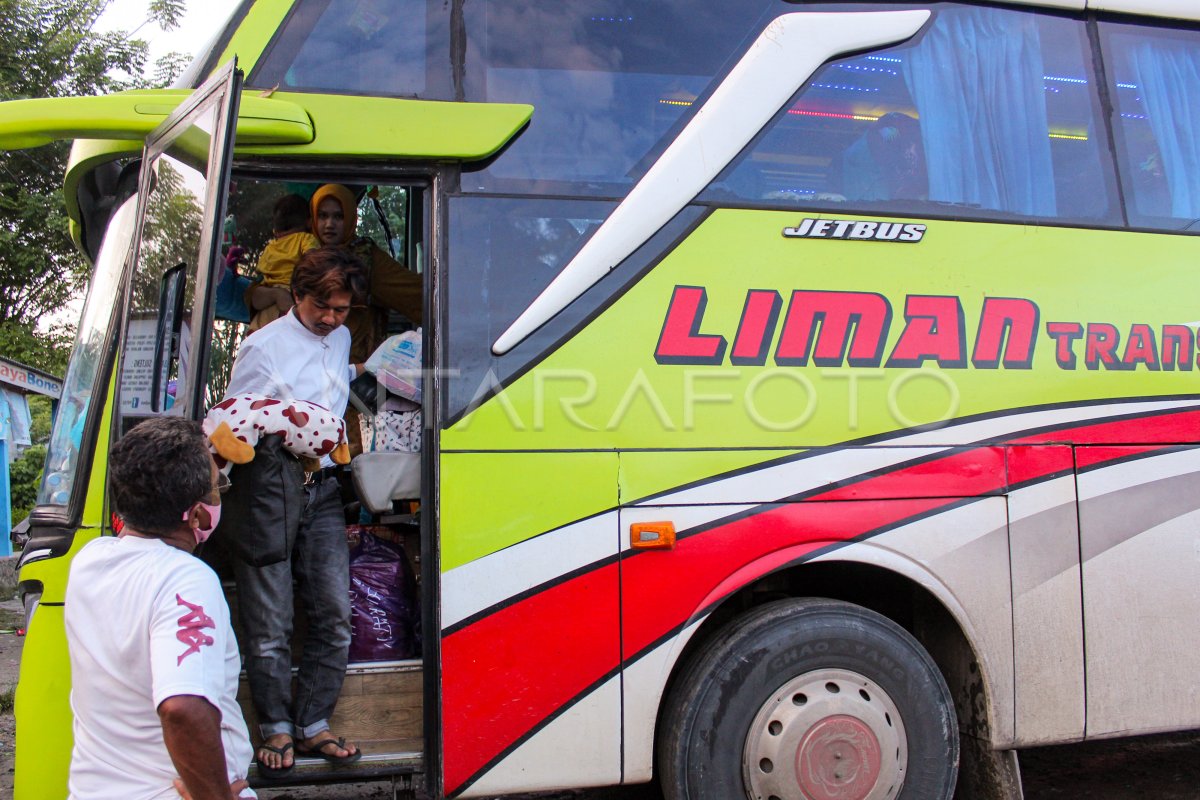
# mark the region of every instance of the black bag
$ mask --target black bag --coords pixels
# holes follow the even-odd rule
[[[365,372],[350,382],[350,403],[360,411],[368,416],[373,416],[378,413],[381,400],[379,396],[380,388],[376,377],[369,372]]]
[[[297,458],[283,448],[283,436],[274,434],[261,437],[252,462],[233,466],[229,476],[232,485],[223,496],[221,520],[213,535],[220,538],[222,546],[236,557],[252,566],[260,567],[288,560],[294,543],[307,498],[304,486],[304,472]]]

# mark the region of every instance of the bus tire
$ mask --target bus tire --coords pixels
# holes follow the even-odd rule
[[[695,654],[674,685],[661,718],[658,759],[660,780],[666,800],[783,800],[802,797],[808,800],[950,800],[955,790],[959,750],[957,723],[948,687],[929,655],[912,636],[892,621],[865,608],[838,601],[808,598],[777,601],[757,608],[727,626]]]

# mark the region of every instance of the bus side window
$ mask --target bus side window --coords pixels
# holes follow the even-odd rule
[[[886,200],[921,197],[927,190],[928,178],[919,122],[913,117],[899,112],[890,112],[871,123],[871,127],[842,152],[831,165],[831,175],[836,176],[832,182],[848,200]]]
[[[1176,230],[1200,230],[1200,142],[1196,133],[1200,125],[1200,111],[1195,98],[1200,95],[1200,35],[1193,31],[1107,23],[1101,26],[1102,44],[1113,103],[1113,127],[1116,133],[1118,159],[1131,225]]]
[[[879,210],[894,213],[969,213],[995,217],[1053,217],[1094,221],[1110,219],[1116,206],[1102,156],[1106,151],[1083,21],[1006,9],[945,6],[918,38],[901,46],[834,61],[823,67],[708,191],[708,199],[740,198],[754,203],[827,205],[836,210]]]

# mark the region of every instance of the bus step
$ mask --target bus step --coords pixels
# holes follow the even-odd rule
[[[353,764],[335,767],[323,759],[298,756],[295,760],[295,767],[285,778],[265,779],[258,775],[257,765],[251,764],[248,779],[252,787],[257,788],[334,782],[360,782],[399,776],[409,776],[423,772],[424,760],[421,741],[416,739],[394,739],[357,742],[364,756]]]
[[[367,762],[369,756],[389,757],[422,752],[423,722],[423,688],[421,662],[353,665],[349,668],[330,723],[333,733],[361,746],[365,755],[360,763]],[[257,716],[250,698],[248,684],[243,674],[239,687],[238,698],[255,746],[259,743]],[[321,759],[312,759],[318,764],[325,764]]]

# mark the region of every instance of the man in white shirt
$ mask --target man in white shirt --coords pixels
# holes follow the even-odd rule
[[[236,701],[240,660],[226,602],[215,572],[191,553],[211,532],[220,517],[219,475],[198,424],[176,417],[159,417],[142,422],[120,439],[109,455],[108,476],[113,508],[121,524],[118,537],[104,536],[87,544],[72,561],[65,599],[65,623],[71,663],[74,746],[69,777],[71,800],[176,800],[184,790],[194,800],[254,797],[244,781],[252,752],[241,710]]]
[[[291,771],[296,752],[344,765],[362,756],[357,747],[330,732],[328,725],[344,679],[350,640],[349,565],[342,504],[332,462],[326,457],[306,485],[306,503],[290,559],[258,568],[234,558],[239,614],[245,633],[242,645],[248,681],[264,741],[254,756],[261,776],[278,779]],[[353,302],[362,302],[366,284],[359,260],[341,249],[326,247],[304,253],[293,270],[291,287],[295,304],[292,311],[249,335],[238,348],[227,395],[256,394],[278,399],[310,401],[343,417],[349,393],[349,381],[363,369],[349,363],[351,336],[343,325]],[[309,620],[293,696],[291,669],[293,579]],[[279,525],[285,524],[281,507]]]

